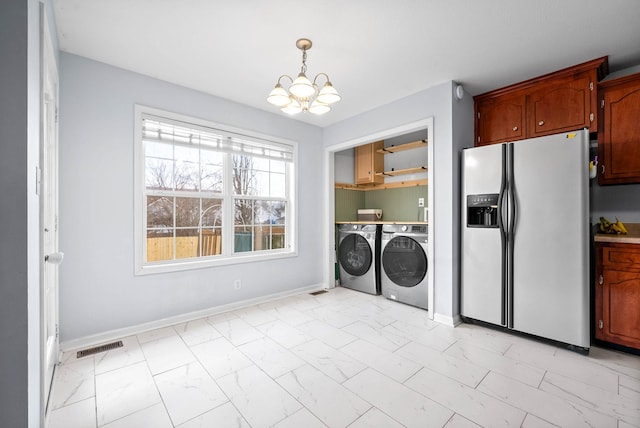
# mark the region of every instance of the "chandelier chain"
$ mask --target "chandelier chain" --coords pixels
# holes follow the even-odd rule
[[[303,49],[302,59],[302,63],[301,72],[306,75],[307,66],[306,65],[307,54],[306,49]]]

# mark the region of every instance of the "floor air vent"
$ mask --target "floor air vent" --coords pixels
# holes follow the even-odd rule
[[[107,344],[98,346],[91,348],[85,349],[77,352],[77,358],[81,358],[87,356],[103,352],[118,348],[123,347],[123,341],[117,341]]]
[[[327,292],[327,290],[321,290],[317,291],[309,293],[311,295],[315,295],[313,296],[323,294]]]

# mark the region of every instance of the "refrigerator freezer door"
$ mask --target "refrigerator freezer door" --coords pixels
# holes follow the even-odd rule
[[[585,348],[589,348],[589,252],[588,131],[584,131],[544,137],[513,143],[513,156],[515,211],[515,225],[513,241],[513,329]]]
[[[505,308],[503,302],[504,296],[502,278],[502,247],[500,230],[496,228],[476,228],[467,226],[467,195],[496,194],[500,192],[503,167],[503,149],[501,144],[463,150],[462,154],[463,170],[462,185],[462,217],[461,222],[462,234],[461,311],[463,316],[503,326]]]

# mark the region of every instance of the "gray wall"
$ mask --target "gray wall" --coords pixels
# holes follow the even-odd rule
[[[434,117],[434,183],[428,183],[434,186],[433,216],[429,220],[434,223],[435,263],[435,292],[434,313],[448,317],[455,317],[459,312],[457,305],[459,298],[458,272],[459,244],[456,231],[459,212],[459,151],[467,135],[471,135],[467,145],[473,145],[473,102],[470,96],[465,97],[458,107],[453,107],[454,82],[446,82],[384,106],[380,107],[326,128],[324,132],[324,143],[326,147],[357,139],[430,117]]]
[[[0,427],[40,427],[40,356],[39,241],[39,199],[35,192],[35,173],[39,158],[39,1],[4,1],[0,7],[0,70],[0,196],[2,202],[0,217],[4,235],[0,243],[0,339],[2,346],[0,353]]]
[[[323,244],[318,227],[323,221],[317,195],[322,193],[322,169],[318,160],[322,155],[322,130],[316,127],[110,66],[77,56],[61,53],[60,158],[60,247],[65,253],[65,261],[60,268],[60,307],[61,341],[66,341],[244,300],[323,283]],[[134,219],[133,202],[134,107],[136,103],[299,142],[298,208],[299,256],[255,263],[250,266],[239,264],[172,273],[134,276]],[[236,291],[232,285],[235,279],[242,280],[242,288]]]
[[[334,164],[335,174],[334,178],[336,183],[351,184],[355,184],[355,151],[353,147],[339,152],[336,152],[334,158]]]
[[[462,202],[461,189],[461,152],[463,148],[473,147],[474,141],[474,105],[472,97],[466,93],[461,101],[453,97],[453,140],[454,151],[458,154],[452,158],[453,180],[453,202],[457,207],[453,220],[454,224],[452,238],[453,242],[460,243],[460,235],[461,231],[460,224],[461,220],[460,218]],[[452,255],[454,265],[458,267],[453,272],[454,284],[460,284],[460,271],[461,249],[459,245],[457,245]],[[452,309],[456,315],[460,313],[460,295],[457,291],[453,296],[452,305]]]
[[[0,426],[21,426],[27,421],[28,349],[27,291],[28,287],[28,212],[27,190],[28,140],[27,131],[27,35],[28,3],[13,1],[2,5],[0,16],[0,58],[11,58],[11,61],[3,61],[0,83],[0,170],[0,195],[3,202],[0,212],[0,219],[5,235],[0,244],[0,339],[4,345],[0,356],[0,378],[2,382],[0,389]]]
[[[614,221],[617,217],[624,223],[640,223],[640,184],[614,185],[601,186],[597,184],[597,178],[591,181],[591,207],[592,205],[591,220],[592,224],[598,223],[600,215]]]

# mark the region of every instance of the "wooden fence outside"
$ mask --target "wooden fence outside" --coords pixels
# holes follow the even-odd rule
[[[173,260],[174,237],[148,237],[146,242],[147,246],[147,262],[167,260]],[[277,248],[284,246],[284,226],[271,226],[271,234],[268,233],[269,228],[256,228],[253,237],[253,250],[257,250],[268,249],[268,240],[271,236],[273,240],[273,246]],[[195,258],[200,256],[199,249],[201,239],[197,236],[175,237],[175,244],[176,252],[175,259]],[[222,253],[222,237],[219,230],[213,231],[207,231],[203,230],[202,243],[202,256],[207,256],[218,255]],[[251,233],[247,231],[247,235],[241,234],[236,234],[236,247],[242,246],[241,251],[251,251]],[[245,236],[249,241],[244,240]],[[263,234],[263,230],[268,232]]]
[[[166,260],[173,260],[174,237],[147,237],[147,262]],[[193,258],[199,256],[200,237],[196,236],[175,237],[176,253],[176,259]],[[221,254],[222,238],[219,232],[203,231],[202,242],[202,256],[208,256]]]

